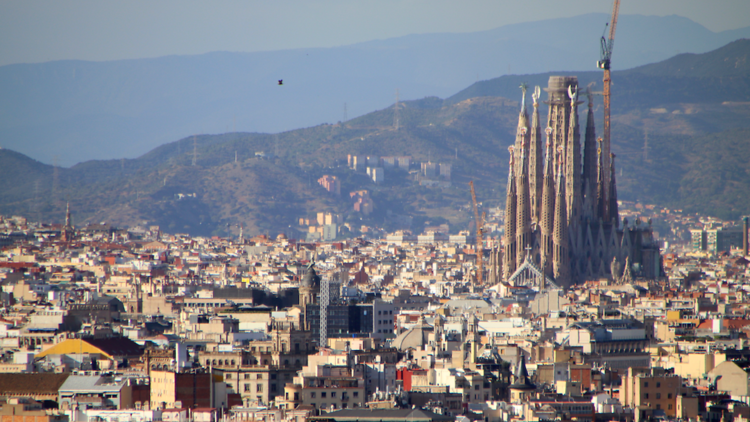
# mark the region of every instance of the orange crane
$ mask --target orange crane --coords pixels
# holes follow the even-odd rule
[[[604,70],[603,81],[604,117],[603,149],[602,153],[608,165],[609,162],[610,144],[610,97],[611,77],[610,73],[611,59],[614,43],[615,34],[619,12],[620,0],[614,0],[611,22],[609,25],[609,35],[607,39],[603,34],[600,41],[601,45],[600,59],[597,63],[597,67]],[[609,182],[609,164],[603,173],[606,182]]]
[[[476,229],[476,238],[477,268],[476,280],[478,285],[483,285],[483,252],[484,248],[483,237],[484,213],[481,221],[478,210],[473,180],[468,183],[470,185]]]

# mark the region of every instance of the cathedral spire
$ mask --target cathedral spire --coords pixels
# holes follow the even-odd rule
[[[520,156],[520,169],[517,170],[516,183],[516,193],[517,197],[516,216],[516,267],[520,267],[524,263],[525,248],[529,246],[531,242],[531,228],[528,171],[526,155],[527,143],[524,139]]]
[[[510,155],[509,170],[507,186],[505,217],[504,247],[503,268],[503,280],[507,280],[513,273],[516,267],[516,256],[515,252],[516,246],[515,242],[516,240],[515,232],[516,226],[516,206],[517,202],[516,193],[516,184],[514,178],[515,171],[514,168],[514,149],[512,146],[508,148]]]
[[[72,223],[71,219],[70,206],[68,201],[66,207],[65,224],[64,228],[68,229],[72,228]]]
[[[540,266],[548,277],[553,275],[552,267],[553,255],[553,227],[555,204],[555,191],[553,169],[555,160],[551,148],[551,144],[550,135],[552,131],[551,128],[547,128],[546,153],[546,160],[544,169],[540,227],[541,241],[541,259]]]
[[[538,107],[541,90],[539,86],[535,86],[534,93],[532,94],[533,106],[529,153],[529,178],[530,198],[531,222],[539,224],[541,216],[541,202],[543,187],[543,171],[544,159],[542,152],[541,130]]]
[[[528,116],[526,108],[526,97],[527,85],[523,82],[520,87],[522,91],[522,103],[519,115],[516,136],[514,147],[514,157],[515,163],[521,163],[521,153],[526,152],[528,157],[529,142],[527,142],[529,138],[529,131]],[[516,166],[514,176],[516,176],[523,170],[523,166]]]
[[[598,164],[597,147],[595,121],[593,111],[593,95],[590,88],[587,88],[588,106],[587,122],[585,135],[583,157],[583,183],[584,189],[583,193],[586,198],[583,213],[585,217],[591,218],[595,215],[596,197],[597,170]]]
[[[566,211],[566,189],[565,176],[563,170],[562,160],[559,166],[557,182],[557,192],[555,206],[553,240],[553,272],[556,283],[567,288],[570,284],[569,271],[570,272],[568,251],[569,243],[569,237]]]
[[[570,85],[568,88],[568,95],[570,99],[570,115],[567,145],[565,159],[566,185],[567,219],[569,227],[576,228],[581,217],[582,198],[581,185],[581,167],[580,144],[580,134],[578,120],[578,89],[577,85]]]

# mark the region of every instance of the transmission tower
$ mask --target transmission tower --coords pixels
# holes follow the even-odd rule
[[[319,343],[319,350],[322,350],[327,344],[327,325],[328,307],[330,299],[330,280],[327,276],[322,278],[321,282],[320,299],[320,327],[319,332],[320,336]]]
[[[400,90],[396,89],[395,97],[394,112],[394,128],[397,132],[399,128],[399,91]]]
[[[347,103],[344,103],[344,105],[343,118],[342,123],[346,123],[348,119],[347,108]]]
[[[196,137],[194,134],[193,141],[193,151],[192,166],[196,166],[197,164],[197,142]]]
[[[51,201],[54,208],[57,204],[59,185],[59,174],[58,159],[58,155],[53,156],[53,173]]]

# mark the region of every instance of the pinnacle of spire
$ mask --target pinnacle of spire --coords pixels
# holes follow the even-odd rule
[[[516,267],[516,246],[515,242],[516,238],[516,206],[517,202],[516,193],[516,184],[514,178],[515,171],[514,168],[514,149],[512,146],[508,148],[510,155],[509,170],[507,188],[505,218],[504,246],[503,267],[503,279],[506,280],[512,275]]]
[[[536,86],[532,95],[533,101],[533,108],[530,139],[529,154],[529,177],[530,199],[531,221],[538,224],[541,217],[541,206],[543,186],[542,185],[544,159],[542,148],[540,119],[538,109],[540,93],[540,87]]]

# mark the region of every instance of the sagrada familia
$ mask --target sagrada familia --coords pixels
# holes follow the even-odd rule
[[[546,129],[541,128],[539,111],[540,89],[536,86],[532,95],[533,109],[530,120],[527,111],[525,86],[514,146],[509,147],[510,161],[507,189],[504,248],[493,250],[490,257],[490,284],[504,283],[513,287],[519,287],[534,282],[537,289],[553,286],[564,288],[590,280],[608,279],[615,282],[622,282],[637,277],[655,280],[662,275],[660,252],[649,223],[621,221],[618,206],[615,173],[615,155],[611,153],[608,140],[596,137],[592,96],[588,91],[588,114],[582,148],[578,106],[584,102],[578,100],[579,87],[577,77],[550,76],[547,89],[549,107]]]

